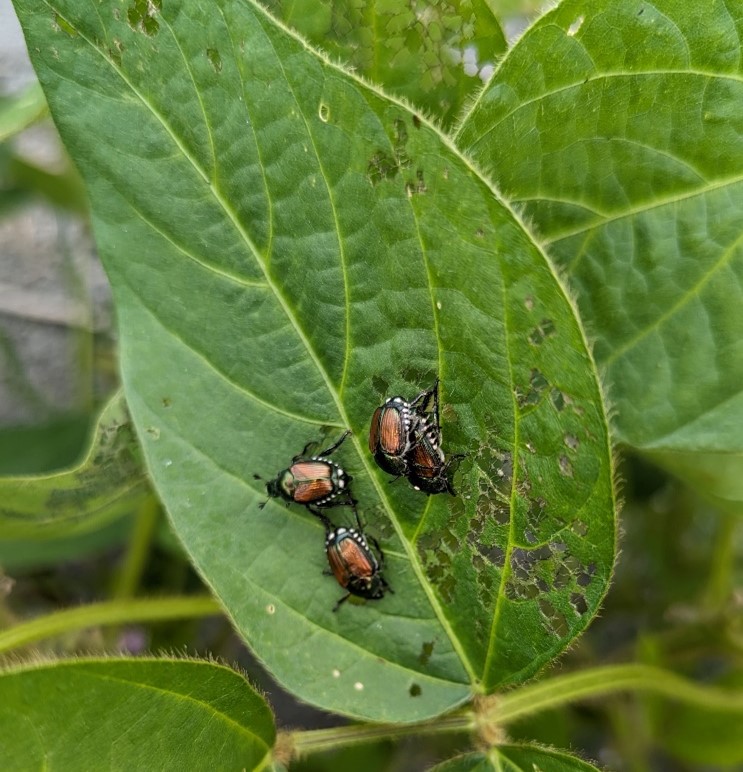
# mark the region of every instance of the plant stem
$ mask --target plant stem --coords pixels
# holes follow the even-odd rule
[[[59,611],[19,624],[0,633],[0,653],[74,630],[102,625],[119,624],[148,621],[158,621],[216,615],[222,612],[219,604],[209,596],[173,597],[101,602]]]
[[[740,518],[733,514],[721,512],[719,516],[718,532],[716,537],[711,567],[706,590],[706,602],[705,607],[715,611],[721,611],[729,599],[733,586],[733,573],[735,558],[735,530]]]
[[[503,695],[488,712],[488,718],[504,725],[530,714],[576,701],[622,691],[650,692],[675,700],[691,703],[703,708],[743,712],[743,692],[733,692],[697,684],[660,668],[638,664],[628,664],[593,668],[589,670],[556,677]]]
[[[382,724],[341,726],[327,729],[291,732],[291,742],[295,755],[302,756],[306,754],[321,752],[353,744],[402,738],[410,735],[439,734],[449,732],[469,732],[475,728],[474,714],[468,710],[437,718],[430,722],[413,724],[393,725]]]
[[[148,496],[141,505],[136,515],[127,551],[112,590],[112,598],[121,600],[133,597],[136,593],[160,514],[160,505],[154,496]]]

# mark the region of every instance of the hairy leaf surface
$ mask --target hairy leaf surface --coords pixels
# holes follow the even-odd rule
[[[603,0],[591,3],[569,0],[539,20],[513,48],[460,127],[457,142],[484,166],[511,200],[521,205],[570,279],[614,401],[619,439],[717,496],[742,507],[743,435],[743,238],[739,220],[743,193],[743,70],[740,43],[743,26],[743,5],[717,0],[697,4],[679,0]]]
[[[155,483],[185,548],[248,642],[278,680],[304,699],[336,711],[376,720],[409,721],[440,713],[478,693],[523,680],[556,655],[586,626],[605,592],[614,556],[614,503],[607,429],[595,370],[573,310],[542,252],[485,180],[432,125],[326,60],[249,1],[88,4],[18,0],[21,20],[55,119],[89,186],[98,243],[114,288],[121,328],[121,361],[127,397]],[[394,591],[380,601],[333,607],[343,591],[325,569],[322,524],[300,507],[266,499],[263,479],[275,477],[310,440],[329,446],[347,427],[354,433],[334,457],[350,472],[363,519],[386,553],[385,575]],[[368,423],[376,406],[393,393],[411,397],[440,377],[444,448],[466,456],[453,477],[459,496],[426,496],[376,469],[367,448]],[[344,507],[329,512],[337,523],[354,522]]]
[[[481,87],[483,75],[506,50],[506,40],[489,3],[484,0],[443,0],[414,4],[401,0],[390,0],[382,3],[375,0],[270,0],[265,4],[280,18],[306,36],[309,40],[372,81],[409,100],[417,107],[436,117],[445,126],[451,124],[469,97]]]
[[[266,768],[275,737],[273,717],[265,702],[238,673],[222,666],[207,662],[143,659],[71,661],[19,668],[0,673],[0,733],[3,739],[0,757],[4,769],[137,769],[170,768],[195,770],[232,769],[256,770]]]

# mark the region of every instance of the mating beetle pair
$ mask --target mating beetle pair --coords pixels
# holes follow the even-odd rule
[[[381,406],[376,409],[372,419],[369,438],[369,447],[379,467],[398,478],[402,476],[406,477],[414,488],[429,494],[448,492],[452,495],[456,495],[447,474],[450,465],[463,456],[453,456],[447,461],[441,447],[441,433],[439,419],[438,378],[433,387],[421,393],[410,402],[399,396],[390,398]]]
[[[269,498],[281,498],[289,503],[294,502],[302,504],[323,522],[326,531],[325,548],[331,571],[340,586],[348,591],[335,605],[334,612],[352,595],[370,599],[381,599],[386,591],[393,592],[381,573],[384,562],[384,555],[376,540],[370,537],[379,557],[374,554],[363,532],[356,507],[356,502],[350,491],[351,476],[336,463],[328,458],[343,442],[351,432],[347,431],[330,447],[311,457],[306,457],[306,453],[313,443],[306,445],[302,452],[292,459],[292,465],[265,484]],[[352,507],[358,528],[335,527],[321,510],[344,505]]]

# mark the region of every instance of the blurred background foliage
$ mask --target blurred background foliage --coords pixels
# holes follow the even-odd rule
[[[116,337],[109,290],[94,249],[83,188],[56,135],[7,0],[0,0],[0,17],[11,21],[0,34],[0,459],[0,496],[8,506],[19,484],[43,484],[45,475],[81,464],[94,440],[99,417],[117,388]],[[601,616],[552,670],[560,673],[602,664],[632,661],[662,666],[706,683],[740,688],[743,684],[743,535],[739,517],[718,511],[671,476],[627,454],[619,465],[623,483],[622,550],[615,579]],[[0,628],[59,609],[99,600],[171,594],[197,594],[206,591],[173,535],[152,491],[143,480],[135,494],[97,503],[100,515],[82,529],[67,525],[39,529],[37,536],[12,537],[11,518],[0,519]],[[646,696],[617,696],[545,713],[513,726],[510,737],[583,750],[586,755],[619,772],[738,770],[743,762],[743,733],[731,717],[680,706]],[[279,688],[248,653],[225,618],[213,618],[79,631],[37,644],[33,649],[52,654],[176,651],[211,656],[240,665],[269,697],[280,726],[323,727],[342,720],[300,704]],[[354,747],[315,756],[292,767],[305,772],[328,769],[418,770],[468,748],[467,737],[448,736]],[[460,4],[480,32],[492,40],[462,94],[444,77],[431,97],[450,123],[455,114],[449,110],[477,87],[483,69],[505,51],[505,38],[495,36],[487,14],[495,14],[511,43],[541,6],[529,0]],[[358,31],[363,11],[338,18],[330,3],[314,2],[308,36],[322,38],[326,50],[367,70],[373,52]],[[91,483],[90,472],[120,462],[120,456],[102,457],[99,449],[68,481],[76,491]],[[394,42],[400,49],[425,51],[429,42],[414,35]],[[302,4],[273,0],[268,5],[289,20]],[[142,474],[135,454],[127,455],[128,475]],[[115,428],[128,430],[125,411],[120,414]],[[394,84],[404,97],[406,83]]]

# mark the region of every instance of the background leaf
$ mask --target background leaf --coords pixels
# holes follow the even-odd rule
[[[566,753],[542,747],[525,745],[500,745],[485,753],[472,753],[459,756],[435,766],[430,772],[501,772],[505,770],[512,772],[534,772],[538,770],[553,772],[588,772],[598,769],[590,764]]]
[[[506,51],[506,41],[498,21],[486,0],[434,0],[413,4],[397,0],[351,2],[344,0],[270,0],[266,4],[277,16],[306,36],[309,40],[369,79],[384,86],[393,93],[408,99],[417,107],[434,116],[445,126],[450,125],[467,101],[482,85],[482,76],[492,69],[497,58]]]
[[[336,711],[377,720],[409,721],[440,713],[472,696],[533,675],[586,626],[606,590],[614,555],[614,504],[606,423],[594,369],[573,310],[542,253],[488,185],[433,127],[321,58],[250,2],[105,5],[93,12],[78,3],[22,0],[16,5],[56,122],[89,187],[97,240],[114,288],[121,327],[122,373],[130,406],[153,478],[187,551],[244,636],[275,677],[303,699]],[[350,604],[332,613],[341,589],[321,572],[326,565],[320,524],[300,509],[274,502],[260,511],[266,493],[251,475],[274,476],[310,439],[330,444],[348,426],[355,432],[337,456],[355,477],[354,490],[371,533],[381,538],[395,594],[361,608]],[[441,376],[446,449],[468,454],[455,478],[460,497],[426,497],[375,470],[364,439],[374,407],[392,393],[414,394]],[[349,523],[349,512],[336,511],[335,519]]]
[[[103,766],[110,769],[158,768],[205,769],[264,769],[275,738],[274,720],[266,703],[239,674],[225,667],[205,662],[168,660],[122,659],[62,662],[21,668],[0,674],[0,725],[3,741],[0,757],[4,769],[94,769]]]
[[[0,96],[0,143],[20,132],[47,114],[47,105],[40,84],[36,81],[20,93],[10,96]]]
[[[569,276],[584,320],[596,342],[595,355],[603,368],[616,411],[617,437],[702,488],[740,507],[743,405],[743,315],[743,261],[740,220],[743,162],[743,90],[740,49],[743,7],[720,0],[694,4],[679,0],[604,0],[592,3],[569,0],[540,19],[512,49],[460,128],[457,143],[489,170],[500,187],[537,226],[549,250]]]
[[[84,459],[71,469],[54,473],[13,477],[0,477],[0,535],[4,539],[51,539],[93,530],[136,508],[148,493],[147,478],[122,394],[115,394],[102,411],[97,423],[90,447]]]

